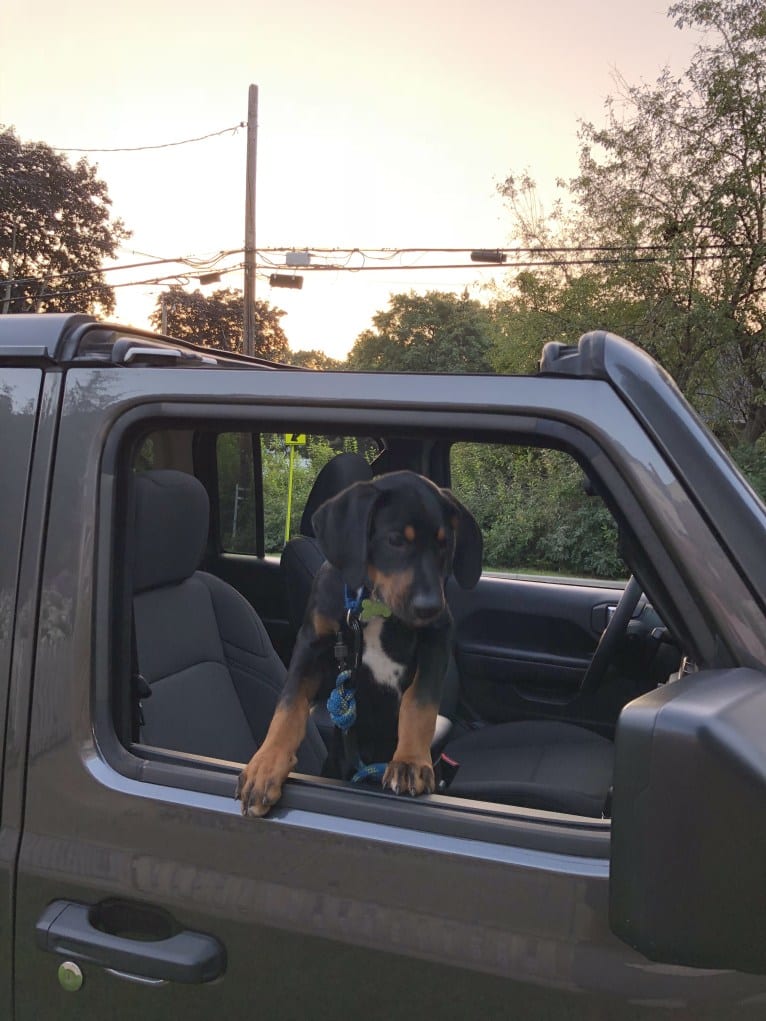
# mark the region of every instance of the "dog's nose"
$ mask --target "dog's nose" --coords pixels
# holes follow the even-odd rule
[[[417,620],[428,620],[438,615],[441,611],[443,606],[441,598],[429,593],[421,593],[414,596],[412,603],[412,610]]]

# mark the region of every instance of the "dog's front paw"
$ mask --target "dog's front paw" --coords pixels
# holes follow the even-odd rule
[[[433,792],[435,788],[434,772],[430,762],[420,762],[401,760],[392,760],[388,765],[383,778],[382,785],[384,789],[388,788],[396,794],[408,793],[412,796]]]
[[[278,749],[261,749],[253,757],[239,775],[235,797],[241,801],[242,814],[256,817],[265,815],[281,796],[283,785],[297,758]]]

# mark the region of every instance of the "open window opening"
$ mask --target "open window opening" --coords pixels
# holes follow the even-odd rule
[[[451,490],[475,518],[484,536],[484,569],[479,584],[467,591],[448,581],[447,597],[454,623],[448,666],[432,744],[433,759],[458,764],[439,793],[455,806],[476,802],[598,819],[608,814],[615,725],[624,704],[668,679],[680,668],[683,650],[634,573],[654,577],[631,552],[641,548],[597,472],[586,472],[582,453],[523,435],[508,443],[435,433],[370,430],[361,435],[297,423],[293,432],[276,431],[272,423],[205,422],[153,422],[132,433],[124,448],[114,568],[122,592],[114,617],[115,662],[112,716],[124,746],[142,759],[189,771],[181,785],[214,773],[233,785],[238,765],[247,761],[264,738],[277,703],[314,577],[325,557],[311,528],[311,513],[341,485],[400,469],[416,470]],[[325,776],[334,731],[324,696],[315,703],[294,770],[306,783],[345,792],[349,785]]]

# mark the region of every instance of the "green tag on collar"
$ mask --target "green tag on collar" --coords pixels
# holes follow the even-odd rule
[[[391,616],[391,609],[383,602],[369,598],[365,598],[362,602],[359,618],[362,622],[368,622],[377,617],[387,618]]]

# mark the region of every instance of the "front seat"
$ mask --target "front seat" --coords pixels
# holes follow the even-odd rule
[[[451,656],[432,751],[442,751],[460,766],[448,790],[449,795],[599,818],[605,810],[612,779],[614,748],[612,741],[585,728],[562,721],[534,720],[485,725],[449,740],[449,732],[458,712],[459,678],[455,661]],[[282,564],[294,634],[301,625],[312,582],[325,558],[311,527],[311,516],[322,503],[355,481],[369,481],[373,476],[371,467],[357,454],[348,453],[335,456],[321,469],[307,500],[301,523],[301,534],[289,542],[283,551]],[[311,712],[326,742],[331,740],[332,724],[324,706],[320,704]]]
[[[239,592],[214,575],[197,570],[207,542],[209,510],[207,491],[196,477],[176,470],[150,470],[136,475],[133,526],[133,607],[136,665],[152,693],[143,703],[143,722],[139,736],[142,744],[246,763],[264,739],[287,673],[255,611]],[[327,749],[311,720],[299,751],[296,771],[320,775]]]
[[[607,798],[612,781],[614,754],[614,745],[609,739],[579,726],[562,721],[533,720],[487,725],[448,742],[444,751],[449,758],[459,763],[460,767],[448,791],[449,795],[599,818],[607,811]]]

